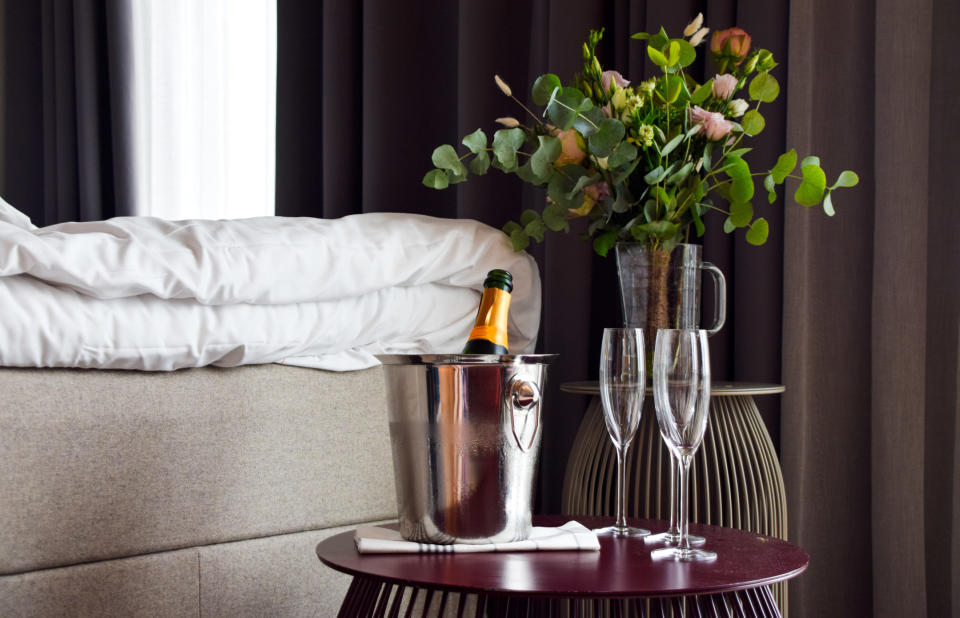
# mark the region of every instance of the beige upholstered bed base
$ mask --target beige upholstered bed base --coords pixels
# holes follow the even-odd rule
[[[336,373],[276,365],[260,365],[225,369],[209,367],[161,373],[60,369],[0,369],[0,616],[104,615],[227,616],[249,615],[298,616],[333,616],[349,581],[318,563],[313,548],[323,538],[355,524],[396,518],[395,497],[381,369]]]

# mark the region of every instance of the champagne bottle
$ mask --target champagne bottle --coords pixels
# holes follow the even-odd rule
[[[508,353],[508,338],[507,327],[509,306],[513,287],[511,274],[505,270],[495,269],[489,272],[484,282],[484,289],[474,326],[463,349],[463,354],[491,354],[500,355]]]

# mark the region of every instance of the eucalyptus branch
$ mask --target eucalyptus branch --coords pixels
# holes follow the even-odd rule
[[[525,213],[528,223],[505,227],[517,251],[526,247],[533,238],[541,242],[545,224],[551,230],[563,229],[563,214],[571,211],[592,217],[588,235],[595,238],[594,249],[604,256],[616,242],[635,236],[655,251],[693,238],[691,228],[702,234],[705,224],[700,218],[715,210],[728,216],[723,229],[744,227],[752,213],[751,203],[758,178],[766,176],[763,186],[768,193],[787,179],[801,181],[793,199],[806,207],[821,202],[828,217],[836,213],[830,196],[835,188],[855,186],[860,179],[847,169],[828,187],[817,157],[807,156],[797,169],[797,151],[790,149],[767,171],[750,171],[745,143],[761,131],[766,123],[758,108],[776,99],[781,87],[769,71],[777,65],[767,49],[750,52],[750,36],[738,27],[715,32],[709,52],[719,70],[717,79],[699,85],[684,72],[696,59],[696,48],[707,32],[700,16],[685,28],[683,38],[671,38],[663,28],[653,33],[637,33],[631,38],[645,40],[647,55],[659,69],[642,81],[628,79],[613,69],[604,69],[595,53],[603,32],[592,30],[583,46],[584,68],[568,89],[552,72],[538,76],[532,91],[539,114],[526,106],[499,76],[494,76],[497,86],[536,122],[524,126],[514,118],[496,119],[509,129],[494,134],[494,149],[480,129],[462,139],[471,152],[460,156],[449,143],[436,147],[432,159],[435,167],[424,175],[423,185],[439,190],[466,180],[467,172],[481,176],[492,166],[503,172],[518,172],[521,179],[539,187],[555,178],[560,187],[551,185],[555,199],[537,218]],[[746,241],[757,246],[767,241],[768,222],[760,216],[749,226]],[[560,127],[565,127],[559,150],[554,140],[543,136],[539,148],[536,139],[545,133],[556,138]],[[524,164],[523,168],[505,169],[498,158]],[[740,91],[750,92],[747,101],[735,98]],[[731,202],[708,197],[715,192]],[[602,207],[585,213],[585,205]],[[537,155],[536,167],[529,161]]]
[[[513,100],[527,113],[536,120],[537,123],[541,126],[545,126],[545,123],[525,105],[511,93],[510,98]]]

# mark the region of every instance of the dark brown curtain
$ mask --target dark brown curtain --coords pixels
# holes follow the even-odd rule
[[[960,252],[957,247],[958,227],[950,180],[958,153],[956,124],[960,107],[960,65],[953,58],[954,39],[960,22],[960,6],[951,0],[829,2],[821,0],[793,0],[790,18],[789,139],[803,148],[826,153],[861,172],[862,186],[845,197],[835,221],[788,211],[784,249],[783,375],[789,389],[784,397],[782,447],[792,538],[812,554],[811,569],[792,586],[791,600],[797,615],[874,616],[960,616],[960,518],[958,482],[958,363],[960,304]]]
[[[130,213],[132,198],[130,143],[131,28],[128,0],[6,0],[0,4],[2,14],[3,92],[2,125],[3,154],[0,191],[6,200],[28,215],[39,226],[73,220],[97,220]]]
[[[782,418],[778,397],[759,399],[764,418],[782,454],[788,493],[791,539],[811,552],[811,568],[791,586],[791,616],[960,616],[960,492],[958,488],[958,308],[960,304],[958,230],[947,182],[957,157],[958,66],[947,38],[958,29],[957,3],[948,0],[833,2],[829,0],[719,0],[656,2],[638,0],[466,1],[319,3],[279,0],[277,213],[331,217],[370,211],[409,211],[447,217],[472,217],[496,226],[543,201],[542,193],[496,172],[440,193],[419,185],[434,145],[455,142],[478,126],[492,133],[494,117],[522,113],[493,86],[492,74],[500,74],[524,99],[535,76],[550,70],[567,80],[580,66],[579,46],[589,28],[607,27],[601,58],[632,80],[651,74],[642,45],[628,39],[630,33],[664,26],[676,33],[700,10],[713,29],[739,25],[775,54],[783,93],[775,105],[765,106],[766,131],[752,142],[754,167],[761,169],[789,146],[821,156],[831,179],[845,167],[860,172],[861,186],[836,196],[838,215],[832,219],[784,200],[756,206],[771,223],[771,239],[760,249],[722,233],[718,219],[710,222],[703,255],[726,272],[731,292],[727,327],[711,343],[716,378],[785,383]],[[540,265],[545,299],[539,350],[562,354],[552,371],[537,504],[541,512],[557,512],[566,456],[587,402],[557,390],[561,382],[595,377],[601,328],[620,322],[613,262],[596,258],[576,234],[554,236],[530,250]]]

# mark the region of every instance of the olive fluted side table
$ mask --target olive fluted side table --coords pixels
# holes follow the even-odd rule
[[[709,422],[704,440],[693,461],[690,476],[691,491],[690,522],[735,528],[787,540],[786,496],[780,465],[772,442],[754,401],[753,396],[783,393],[783,385],[716,381],[712,386]],[[562,512],[571,515],[613,515],[615,510],[616,455],[606,430],[598,382],[566,382],[560,387],[563,392],[592,396],[574,441],[567,464],[562,497]],[[673,460],[660,435],[651,393],[648,388],[639,428],[625,460],[627,516],[655,519],[669,519]],[[774,597],[786,617],[787,594],[786,583],[772,585]]]

